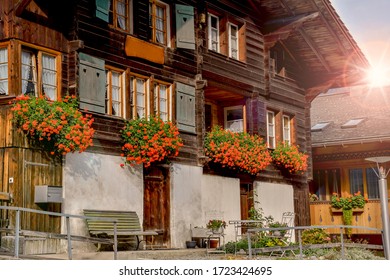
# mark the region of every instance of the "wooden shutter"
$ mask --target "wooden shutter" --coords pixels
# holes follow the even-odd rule
[[[177,48],[183,48],[188,49],[195,50],[195,41],[194,18],[194,9],[192,6],[180,5],[176,4],[176,40],[177,38],[176,44]]]
[[[95,3],[96,3],[96,7],[95,16],[100,19],[106,22],[109,22],[109,10],[110,0],[96,0]]]
[[[176,102],[177,114],[176,119],[179,130],[194,133],[196,132],[195,127],[195,87],[179,83],[176,83]]]
[[[106,81],[105,68],[105,64],[104,60],[83,53],[79,53],[80,64],[79,69],[79,86],[80,108],[95,112],[105,114],[105,90]]]

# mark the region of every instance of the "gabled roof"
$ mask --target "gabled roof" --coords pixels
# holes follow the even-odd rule
[[[307,77],[304,81],[305,87],[313,90],[313,96],[307,98],[310,100],[320,91],[325,91],[332,87],[349,86],[356,83],[361,83],[363,73],[362,69],[367,69],[369,64],[366,58],[356,43],[346,27],[332,6],[329,0],[253,0],[249,2],[256,2],[261,8],[260,12],[264,17],[264,30],[266,46],[270,47],[277,42],[281,43],[286,50],[292,55],[296,63],[301,66],[304,70],[302,74]]]
[[[311,128],[319,123],[329,122],[329,125],[321,130],[311,131],[313,147],[322,146],[341,145],[351,143],[363,143],[390,140],[390,86],[385,88],[372,88],[361,86],[360,87],[346,88],[342,91],[330,93],[322,94],[318,96],[312,101],[311,112]]]

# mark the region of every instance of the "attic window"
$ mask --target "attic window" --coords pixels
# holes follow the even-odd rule
[[[331,123],[328,122],[324,122],[322,123],[318,123],[313,126],[312,125],[311,131],[313,132],[317,131],[321,131]]]
[[[363,121],[365,119],[359,118],[361,119],[352,119],[348,121],[340,127],[343,128],[351,128],[355,127]]]

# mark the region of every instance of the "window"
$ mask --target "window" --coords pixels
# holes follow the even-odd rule
[[[6,48],[0,48],[0,95],[8,95],[8,49]]]
[[[51,100],[56,100],[58,92],[57,91],[58,88],[57,83],[57,60],[56,56],[39,51],[27,49],[22,49],[21,66],[21,74],[22,90],[22,94],[27,95],[33,95],[35,96],[44,95]]]
[[[123,99],[124,93],[125,76],[123,71],[119,71],[114,69],[106,69],[106,83],[105,106],[105,113],[109,115],[124,117]]]
[[[330,123],[328,122],[324,122],[322,123],[318,123],[311,127],[311,131],[313,132],[320,131],[324,130]]]
[[[371,168],[367,168],[366,171],[366,178],[367,188],[368,198],[371,199],[378,199],[380,198],[379,193],[379,186],[378,177],[374,170]]]
[[[286,143],[291,144],[291,124],[290,117],[286,115],[283,115],[283,141]]]
[[[171,102],[170,103],[171,97],[171,89],[169,85],[164,83],[159,82],[155,82],[154,85],[154,115],[159,116],[163,121],[167,121],[171,120],[171,110],[170,106]]]
[[[275,136],[275,113],[271,111],[267,111],[267,142],[268,148],[274,149],[276,145]]]
[[[209,49],[214,51],[219,52],[220,51],[219,46],[219,19],[217,16],[210,14],[209,13],[208,22],[209,30],[208,28],[209,36]]]
[[[364,195],[363,178],[363,170],[361,169],[350,169],[349,172],[350,191],[351,194],[357,193],[359,190],[361,194]]]
[[[113,25],[113,27],[127,32],[129,33],[130,31],[130,3],[129,5],[130,0],[111,0],[110,2],[109,15],[109,23]]]
[[[133,113],[134,118],[146,118],[148,115],[147,109],[148,103],[148,79],[143,77],[131,76],[131,82],[130,86],[133,109],[132,115]]]
[[[340,127],[343,128],[351,128],[355,127],[359,124],[365,119],[362,118],[358,118],[360,119],[352,119],[348,121]]]
[[[238,26],[234,24],[230,23],[229,24],[229,57],[236,59],[239,59],[238,47]]]
[[[244,132],[244,114],[243,107],[244,106],[240,105],[239,106],[225,107],[224,110],[224,116],[225,120],[224,121],[225,125],[225,129],[234,132]]]
[[[326,194],[338,193],[340,196],[341,192],[341,182],[340,169],[328,169],[326,170],[314,170],[313,175],[313,181],[310,187],[310,193],[316,194],[320,200],[324,200],[331,199],[326,197]]]
[[[151,0],[149,3],[149,25],[151,32],[151,40],[156,43],[164,45],[168,45],[167,38],[168,38],[167,11],[167,5],[159,1]]]

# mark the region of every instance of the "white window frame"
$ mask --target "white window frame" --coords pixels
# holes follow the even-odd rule
[[[106,89],[105,106],[105,110],[106,114],[120,117],[124,118],[126,110],[124,100],[125,92],[126,78],[125,71],[113,68],[108,67],[106,70]],[[117,84],[114,85],[114,75],[117,75],[118,79],[117,80]],[[114,107],[116,107],[118,111],[113,111]],[[117,94],[113,93],[117,92]]]
[[[244,106],[242,105],[238,105],[236,106],[225,107],[224,110],[224,125],[225,129],[234,132],[243,132],[245,131],[244,118]],[[238,118],[233,120],[228,120],[229,111],[234,111],[236,110],[240,110],[242,115],[242,118]],[[231,125],[233,125],[237,128],[231,128]]]
[[[9,60],[8,47],[6,46],[4,47],[0,46],[0,54],[3,52],[3,55],[0,55],[0,97],[2,95],[9,95],[9,86],[8,73],[9,69],[8,68]]]
[[[283,141],[288,144],[291,144],[291,120],[290,116],[286,115],[283,115],[283,119],[282,123],[283,129]]]
[[[155,80],[157,81],[154,81],[154,110],[153,110],[155,115],[160,117],[164,122],[173,120],[172,119],[172,87],[170,84],[159,81]],[[162,95],[161,87],[165,87],[165,96]],[[161,105],[165,100],[166,105],[164,109]]]
[[[229,57],[234,59],[239,60],[239,29],[238,25],[228,22],[229,37]],[[236,36],[234,37],[232,33],[232,28],[235,28],[236,30]],[[236,50],[233,45],[233,41],[237,42],[236,43]],[[234,58],[234,54],[235,52],[236,56]]]
[[[147,118],[148,117],[150,113],[148,108],[150,103],[149,100],[149,78],[147,77],[132,74],[130,78],[130,91],[131,96],[132,112],[133,119],[143,118]],[[142,115],[138,115],[139,109],[143,109],[143,113]],[[137,81],[143,82],[142,85],[142,90],[140,90],[140,85]],[[141,103],[137,101],[141,98],[142,102],[143,100],[142,105],[140,107]]]
[[[219,40],[220,35],[219,22],[219,17],[213,14],[209,14],[208,17],[208,48],[211,50],[219,53],[220,51],[220,38]],[[215,31],[217,35],[216,37],[216,41],[214,42],[212,37],[213,31]],[[216,19],[216,27],[213,27],[212,24],[212,20],[213,18]],[[213,48],[214,45],[216,45],[216,49]]]
[[[276,132],[275,125],[275,113],[272,111],[267,110],[267,147],[271,149],[274,149],[276,146],[276,139],[275,130]]]

